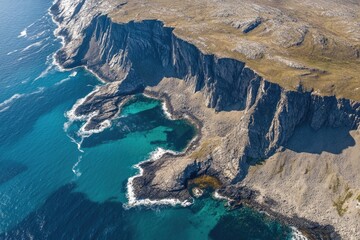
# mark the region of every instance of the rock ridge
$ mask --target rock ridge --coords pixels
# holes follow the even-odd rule
[[[115,23],[108,14],[113,8],[120,8],[126,3],[122,1],[113,6],[107,1],[99,3],[93,0],[77,1],[58,0],[51,9],[54,19],[58,24],[57,34],[63,37],[64,46],[56,55],[57,61],[66,68],[84,66],[100,77],[105,83],[76,104],[73,109],[74,115],[86,117],[85,131],[89,131],[103,127],[104,123],[116,115],[128,95],[150,90],[155,91],[153,95],[164,96],[165,89],[170,102],[175,104],[171,112],[177,117],[185,116],[188,112],[203,125],[199,143],[183,154],[179,155],[166,154],[156,161],[148,161],[140,165],[143,171],[142,176],[133,180],[136,198],[156,200],[164,198],[188,199],[190,195],[186,188],[188,179],[204,174],[215,176],[224,184],[224,190],[228,187],[235,189],[235,193],[245,185],[259,193],[253,203],[269,196],[280,201],[273,205],[269,204],[269,209],[290,217],[294,213],[325,225],[333,224],[345,239],[356,239],[356,218],[347,217],[342,220],[333,208],[334,201],[341,196],[343,190],[357,192],[356,168],[351,165],[357,159],[356,150],[351,149],[344,154],[306,154],[288,151],[287,144],[296,131],[305,124],[317,132],[328,128],[352,130],[359,129],[360,115],[360,103],[355,101],[334,96],[321,96],[312,91],[306,91],[300,84],[296,91],[285,89],[279,85],[266,80],[243,62],[229,58],[220,58],[214,55],[204,53],[191,43],[178,37],[171,28],[156,20],[133,21],[126,23]],[[206,107],[196,110],[190,99],[200,95],[201,105]],[[306,207],[320,202],[326,205],[316,206],[315,212],[306,211]],[[208,121],[215,120],[215,124],[224,124],[209,130]],[[275,189],[278,185],[281,191],[293,191],[294,197]],[[302,157],[311,158],[311,161],[298,161]],[[348,225],[345,219],[350,219],[354,227]],[[255,165],[266,160],[265,166]],[[249,171],[253,164],[255,169],[256,173]],[[353,198],[349,206],[357,204]],[[214,117],[207,118],[209,110]],[[208,141],[214,145],[207,148]],[[345,161],[349,157],[355,160]],[[325,195],[320,198],[317,193]],[[188,98],[181,100],[182,95]],[[320,215],[329,217],[324,219]],[[227,117],[231,120],[222,119]]]
[[[190,43],[177,37],[171,28],[164,26],[162,22],[155,20],[148,20],[139,22],[115,23],[106,15],[96,14],[81,33],[84,37],[74,43],[73,36],[78,36],[71,24],[72,14],[68,22],[59,2],[51,9],[61,25],[59,33],[66,38],[65,47],[58,52],[56,57],[64,67],[71,68],[84,65],[107,81],[118,83],[117,90],[110,95],[106,90],[99,92],[98,99],[114,99],[118,105],[118,96],[128,92],[134,92],[138,89],[156,85],[165,77],[182,79],[191,85],[193,93],[200,91],[204,94],[206,100],[205,105],[218,111],[244,111],[245,115],[239,121],[238,130],[242,135],[242,142],[237,145],[238,151],[234,158],[239,160],[235,167],[239,174],[230,180],[241,180],[246,174],[248,159],[266,159],[280,149],[292,135],[296,127],[302,124],[309,124],[313,129],[317,130],[323,127],[345,127],[349,129],[357,129],[360,121],[360,103],[349,99],[338,99],[334,96],[321,96],[314,93],[303,91],[300,85],[297,91],[287,90],[274,83],[268,81],[246,66],[244,62],[227,58],[220,58],[216,56],[203,53]],[[93,107],[81,108],[85,105],[89,106],[86,102],[77,108],[83,114],[89,114],[96,111],[105,112],[109,104],[89,104]],[[94,116],[100,120],[94,122],[100,122],[105,117],[99,116]],[[79,24],[80,19],[73,23]],[[94,100],[88,97],[89,102]]]

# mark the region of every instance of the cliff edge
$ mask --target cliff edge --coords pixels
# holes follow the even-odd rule
[[[63,37],[64,46],[56,55],[57,61],[66,68],[85,66],[107,82],[78,102],[71,111],[74,116],[86,121],[81,131],[95,132],[107,126],[110,120],[117,115],[126,96],[140,92],[144,92],[165,99],[172,107],[172,113],[178,117],[189,115],[199,122],[200,139],[184,153],[179,155],[165,154],[160,159],[142,164],[143,175],[133,179],[135,196],[140,199],[176,198],[185,201],[191,197],[187,189],[187,180],[204,174],[214,176],[223,183],[223,193],[233,195],[235,190],[226,189],[242,189],[245,185],[258,193],[252,200],[286,216],[298,215],[325,225],[333,225],[344,239],[358,239],[360,230],[357,219],[359,215],[360,177],[356,176],[360,167],[358,163],[359,143],[360,103],[354,98],[339,98],[330,94],[323,95],[309,87],[305,71],[322,76],[330,71],[309,67],[299,67],[292,61],[279,61],[299,73],[305,74],[303,80],[290,87],[280,81],[267,80],[266,76],[253,69],[254,64],[266,64],[262,57],[253,56],[223,57],[210,49],[204,51],[192,42],[181,38],[174,28],[167,26],[161,21],[152,19],[148,20],[122,22],[117,20],[121,13],[127,18],[135,13],[130,11],[134,6],[126,2],[114,1],[99,2],[88,0],[69,1],[58,0],[51,9],[54,19],[58,24],[57,34]],[[266,22],[262,16],[234,26],[245,34],[253,31]],[[357,48],[354,44],[351,60],[350,66],[358,61]],[[257,51],[257,47],[250,44],[241,51]],[[271,59],[284,59],[274,54]],[[336,238],[336,234],[329,233],[330,237]],[[274,199],[270,205],[268,199]]]

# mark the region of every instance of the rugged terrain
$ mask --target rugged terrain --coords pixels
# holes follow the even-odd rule
[[[359,212],[360,199],[359,154],[360,93],[359,42],[359,4],[355,1],[304,1],[300,3],[293,1],[180,1],[141,1],[123,2],[115,0],[100,1],[82,0],[75,1],[59,0],[50,10],[59,26],[57,34],[64,38],[64,47],[56,54],[57,61],[66,68],[85,66],[107,82],[76,104],[71,112],[76,117],[87,121],[82,130],[86,132],[96,131],[108,125],[110,120],[117,115],[126,96],[133,93],[146,91],[167,99],[177,117],[188,115],[198,122],[200,139],[183,154],[178,156],[166,154],[161,159],[143,164],[144,175],[134,179],[135,195],[141,199],[179,198],[186,201],[190,196],[186,188],[188,179],[204,174],[216,177],[223,183],[223,192],[232,195],[245,186],[257,193],[254,201],[286,216],[296,215],[318,222],[323,225],[332,225],[344,239],[360,239]],[[336,238],[337,234],[331,232],[330,237]]]

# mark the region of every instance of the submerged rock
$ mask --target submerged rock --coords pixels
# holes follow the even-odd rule
[[[196,198],[198,198],[202,196],[204,192],[202,189],[195,187],[193,188],[192,189],[192,195]]]

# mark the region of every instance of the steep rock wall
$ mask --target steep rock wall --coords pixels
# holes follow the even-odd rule
[[[245,116],[236,123],[239,131],[232,134],[241,134],[241,142],[232,142],[231,147],[238,149],[230,158],[235,159],[235,171],[240,172],[233,178],[240,179],[247,173],[241,170],[246,169],[247,159],[265,159],[271,155],[287,142],[298,125],[308,123],[312,128],[317,129],[324,127],[346,127],[353,130],[359,126],[360,118],[360,103],[345,99],[338,99],[333,96],[319,96],[310,92],[304,92],[299,85],[298,91],[292,91],[284,89],[280,86],[264,79],[240,61],[202,53],[194,45],[179,38],[173,33],[173,29],[166,27],[159,21],[152,20],[139,22],[115,23],[107,16],[99,13],[93,13],[91,21],[87,18],[82,17],[83,2],[79,2],[80,6],[73,3],[73,11],[77,11],[79,16],[76,20],[58,1],[52,9],[60,26],[59,34],[65,36],[65,46],[57,54],[58,61],[65,67],[73,67],[84,65],[107,81],[112,82],[119,82],[118,95],[144,87],[156,85],[164,77],[178,78],[188,82],[194,92],[201,91],[206,98],[206,105],[218,111],[241,110],[245,112]],[[90,108],[81,110],[83,114],[90,113],[98,109]],[[104,98],[110,98],[103,91]],[[111,98],[118,94],[112,92]],[[100,109],[107,106],[95,106]],[[81,25],[81,29],[73,27]]]

